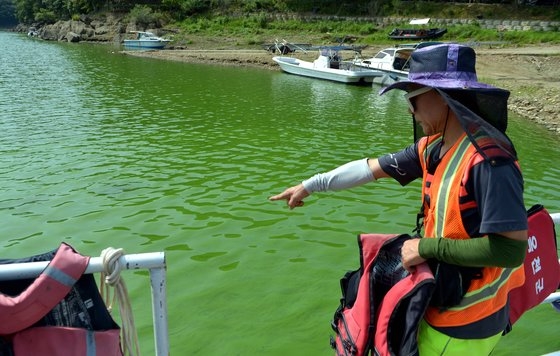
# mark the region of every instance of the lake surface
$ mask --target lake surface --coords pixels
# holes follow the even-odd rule
[[[165,251],[167,259],[169,326],[171,355],[330,355],[330,322],[340,298],[339,280],[347,270],[359,268],[356,234],[363,232],[398,233],[411,232],[419,205],[419,183],[404,187],[387,180],[344,192],[316,194],[307,200],[305,207],[291,211],[282,202],[269,202],[267,198],[319,171],[329,170],[347,161],[394,151],[412,142],[411,121],[401,95],[395,91],[380,97],[376,88],[356,87],[293,76],[272,70],[168,62],[122,55],[116,46],[43,42],[19,34],[0,32],[0,246],[0,258],[24,257],[56,248],[65,241],[85,255],[97,256],[107,247],[122,248],[128,253]],[[526,181],[526,206],[541,202],[553,212],[560,212],[560,152],[559,137],[532,123],[511,114],[510,135],[517,146]],[[500,343],[496,355],[536,355],[560,349],[557,316],[548,305],[528,313]],[[154,354],[148,273],[124,272],[144,356]]]

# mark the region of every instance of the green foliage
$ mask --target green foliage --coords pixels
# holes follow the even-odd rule
[[[71,18],[76,19],[81,15],[101,9],[131,9],[126,19],[140,26],[159,26],[170,17],[174,18],[175,25],[185,32],[225,38],[229,36],[244,39],[248,44],[279,38],[285,38],[291,41],[303,37],[307,40],[332,41],[349,36],[361,44],[381,44],[390,42],[386,34],[394,27],[408,26],[408,19],[415,17],[482,19],[523,19],[560,20],[560,6],[546,7],[536,6],[530,7],[522,6],[511,0],[509,5],[494,6],[475,2],[464,3],[444,1],[358,0],[167,0],[142,0],[142,6],[133,0],[19,0],[4,0],[13,1],[17,18],[21,23],[42,22],[48,23],[58,20]],[[558,31],[545,32],[515,31],[499,33],[495,30],[483,29],[476,22],[469,25],[446,26],[449,32],[441,39],[445,41],[509,41],[517,43],[560,43]],[[381,25],[369,20],[356,21],[356,16],[366,17],[402,17],[402,24]],[[346,16],[353,17],[347,20]]]
[[[129,13],[126,18],[126,20],[132,23],[145,27],[151,24],[157,24],[161,18],[161,14],[154,13],[152,9],[148,6],[144,5],[136,5]]]
[[[550,14],[550,20],[556,21],[560,21],[560,8],[556,8],[558,9],[551,9]]]
[[[15,15],[21,23],[30,23],[34,21],[46,22],[50,22],[69,19],[76,14],[86,14],[98,10],[100,1],[96,0],[13,0],[15,7]]]
[[[244,16],[238,19],[224,15],[219,17],[221,21],[224,26],[227,22],[229,24],[233,23],[235,27],[236,26],[240,26],[244,28],[249,28],[264,29],[268,27],[268,23],[269,19],[266,13],[260,12],[261,13],[256,13],[248,16]]]
[[[513,43],[517,45],[532,44],[560,43],[559,42],[560,35],[556,32],[550,31],[545,32],[523,31],[505,31],[503,35],[504,40]]]
[[[35,9],[33,1],[29,0],[16,0],[15,3],[16,18],[23,23],[30,23],[34,21],[35,13]]]
[[[58,19],[58,18],[53,11],[51,11],[44,9],[39,10],[35,15],[34,21],[49,24],[55,23]]]
[[[245,12],[250,12],[271,11],[282,11],[276,7],[276,1],[270,0],[248,0],[242,2],[240,9]]]
[[[312,17],[301,19],[286,19],[274,17],[261,12],[243,17],[222,15],[217,17],[192,17],[184,20],[179,24],[184,32],[215,37],[228,38],[241,38],[241,42],[248,44],[269,42],[275,39],[285,39],[296,42],[301,40],[311,41],[315,44],[330,44],[339,43],[342,38],[355,38],[356,44],[369,45],[378,45],[392,43],[388,36],[389,32],[394,25],[383,27],[369,21],[358,21],[351,19],[338,18],[334,20],[325,20]],[[545,43],[560,43],[560,32],[554,30],[537,32],[533,31],[510,31],[500,32],[495,29],[483,29],[476,21],[470,24],[461,24],[446,26],[449,32],[440,40],[470,43],[497,43],[508,42],[514,44]]]
[[[191,16],[207,14],[212,8],[212,0],[162,0],[162,6],[169,11],[175,19],[179,19]]]
[[[15,15],[15,6],[12,0],[5,0],[0,2],[0,27],[9,27],[14,26],[17,22]]]

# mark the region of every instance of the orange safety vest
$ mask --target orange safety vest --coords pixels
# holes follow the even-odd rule
[[[440,238],[463,239],[470,238],[462,222],[461,213],[462,209],[475,207],[477,202],[462,202],[460,198],[466,195],[465,186],[470,168],[484,159],[465,133],[444,156],[432,175],[428,173],[426,158],[430,156],[430,151],[441,139],[440,135],[422,138],[418,147],[419,156],[423,171],[423,202],[430,202],[424,205],[424,218],[425,236],[429,238]],[[482,278],[472,280],[469,289],[459,304],[443,311],[435,307],[428,308],[425,318],[428,323],[436,327],[450,327],[467,325],[485,318],[501,310],[507,304],[509,291],[523,284],[524,280],[524,272],[522,266],[516,268],[482,267]],[[484,152],[491,154],[491,150]]]

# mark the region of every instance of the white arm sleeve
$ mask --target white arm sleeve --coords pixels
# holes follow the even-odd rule
[[[357,186],[362,185],[368,182],[375,181],[375,178],[368,164],[368,158],[354,161],[345,164],[333,170],[326,173],[319,173],[302,182],[304,189],[309,193],[318,192],[322,192],[330,190],[339,190],[351,188]]]

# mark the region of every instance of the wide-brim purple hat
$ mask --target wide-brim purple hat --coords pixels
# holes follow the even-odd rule
[[[392,89],[408,90],[410,84],[415,84],[437,88],[446,89],[455,89],[476,90],[480,89],[504,91],[491,85],[479,82],[476,73],[476,55],[474,50],[470,47],[457,44],[443,43],[417,49],[412,53],[410,61],[410,68],[408,76],[408,80],[397,82],[381,90],[380,95]]]
[[[515,148],[505,133],[508,122],[508,115],[507,102],[511,92],[478,81],[476,70],[476,55],[474,49],[467,46],[450,43],[444,43],[424,47],[414,50],[411,55],[408,80],[400,81],[380,90],[381,95],[393,89],[398,89],[409,91],[418,85],[432,87],[438,91],[449,107],[453,111],[471,140],[476,145],[477,138],[484,137],[490,137],[495,144],[513,157],[516,157]]]

